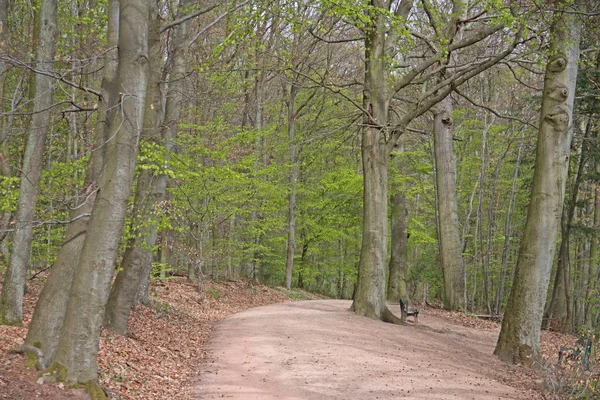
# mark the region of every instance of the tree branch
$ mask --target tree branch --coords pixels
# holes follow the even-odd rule
[[[503,25],[497,25],[488,27],[479,31],[472,36],[463,40],[454,43],[449,46],[448,51],[451,52],[472,45],[481,41],[502,29],[503,29]],[[416,76],[440,60],[438,55],[433,55],[424,61],[409,72],[396,84],[394,90],[397,92],[409,85]]]
[[[218,4],[214,4],[208,6],[204,8],[183,16],[164,26],[160,29],[160,33],[162,33],[169,29],[181,24],[191,19],[199,16],[209,12],[218,6]]]
[[[51,77],[70,86],[88,93],[93,94],[103,101],[102,93],[93,89],[81,85],[75,82],[68,80],[63,76],[47,71],[39,70],[35,68],[20,60],[15,59],[9,56],[4,55],[0,55],[0,60],[7,61],[7,62],[21,66],[35,73]]]
[[[516,121],[529,126],[534,129],[538,129],[537,126],[527,121],[525,121],[517,117],[506,115],[501,114],[495,110],[482,104],[478,103],[470,98],[470,97],[464,94],[457,88],[455,88],[454,91],[473,105],[486,110],[498,117],[503,119],[512,120]]]

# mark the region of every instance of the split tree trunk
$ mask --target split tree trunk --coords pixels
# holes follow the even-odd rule
[[[547,62],[540,119],[540,126],[532,191],[527,220],[519,252],[512,289],[504,315],[501,332],[494,354],[506,362],[531,365],[540,358],[540,330],[555,251],[555,244],[560,223],[564,198],[572,135],[572,114],[579,56],[580,18],[576,15],[556,11],[551,29],[550,52],[551,56]],[[565,1],[556,5],[566,7]]]
[[[100,181],[99,190],[88,227],[88,232],[80,257],[78,269],[74,277],[66,315],[59,342],[54,368],[63,370],[68,382],[83,383],[97,382],[97,354],[101,327],[118,249],[127,210],[127,204],[131,190],[140,137],[142,132],[147,81],[148,55],[148,28],[150,7],[156,6],[145,0],[122,0],[120,4],[119,50],[119,66],[117,84],[121,95],[117,106],[119,110],[114,115],[111,127],[111,139],[108,145],[106,160]]]
[[[129,240],[121,264],[121,268],[112,287],[106,309],[104,326],[121,335],[126,334],[128,320],[142,276],[146,271],[150,273],[154,248],[157,236],[157,223],[158,213],[155,209],[164,198],[167,178],[164,174],[159,174],[153,169],[143,169],[138,176],[134,201],[134,207],[133,238]],[[159,128],[162,111],[161,92],[160,88],[163,65],[161,54],[160,23],[158,8],[154,7],[150,13],[150,19],[148,43],[150,57],[148,72],[148,86],[144,114],[144,130],[142,139],[153,145],[163,146]]]
[[[41,350],[44,358],[40,362],[41,367],[53,362],[56,352],[61,328],[64,320],[72,282],[86,235],[89,218],[96,196],[105,153],[105,144],[108,137],[110,123],[115,96],[115,84],[118,61],[116,48],[107,52],[105,56],[104,74],[102,82],[102,98],[99,103],[98,110],[98,120],[95,128],[93,146],[89,163],[86,170],[85,183],[81,193],[82,203],[72,214],[71,218],[76,220],[68,226],[64,242],[36,304],[25,342],[26,345],[33,346]],[[119,0],[111,0],[108,4],[108,21],[107,44],[108,48],[115,47],[118,42]]]

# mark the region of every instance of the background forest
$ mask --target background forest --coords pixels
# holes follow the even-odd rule
[[[374,82],[397,91],[388,94],[386,116],[393,129],[378,127],[380,135],[389,135],[389,209],[385,217],[389,265],[387,299],[441,304],[448,299],[442,260],[451,261],[439,238],[449,236],[463,270],[464,288],[458,291],[465,301],[449,306],[476,314],[499,315],[506,307],[532,192],[546,60],[554,55],[550,41],[556,15],[569,17],[582,27],[565,198],[543,325],[567,332],[598,327],[600,316],[598,227],[600,220],[598,124],[600,77],[596,2],[496,1],[238,1],[222,2],[111,0],[0,0],[0,270],[5,274],[0,317],[6,323],[19,323],[18,307],[25,278],[52,271],[41,298],[50,320],[57,301],[65,308],[54,333],[75,314],[124,333],[132,301],[147,301],[147,280],[186,274],[202,291],[205,279],[252,278],[270,285],[296,287],[347,300],[355,294],[363,235],[364,137],[376,124],[377,106],[364,101],[374,66],[369,63],[378,35],[394,42],[394,52],[382,51],[385,73]],[[68,296],[72,280],[74,291],[91,276],[73,272],[87,253],[90,271],[105,267],[109,273],[93,278],[108,289],[117,272],[111,292],[90,301],[97,312],[77,310],[73,298],[86,299],[89,287]],[[32,324],[27,342],[43,349],[45,361],[58,359],[75,381],[93,381],[95,372],[72,373],[78,355],[65,355],[69,338],[49,346]],[[106,225],[100,236],[88,224],[94,201],[107,204],[89,224]],[[102,185],[110,182],[124,207],[111,202]],[[438,121],[450,126],[443,143],[435,131]],[[56,301],[53,295],[67,281],[68,288]],[[146,44],[144,61],[132,54]],[[446,216],[454,203],[454,219]],[[120,228],[118,214],[127,217]],[[129,78],[135,90],[124,85]]]

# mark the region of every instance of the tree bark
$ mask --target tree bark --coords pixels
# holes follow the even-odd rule
[[[54,369],[63,371],[67,382],[83,383],[97,382],[97,356],[100,332],[121,235],[127,210],[127,204],[131,190],[139,142],[142,131],[147,81],[148,55],[148,28],[150,7],[155,6],[144,0],[122,0],[120,4],[119,49],[119,64],[117,84],[120,97],[111,125],[111,137],[97,195],[77,271],[74,277],[65,320],[61,332]]]
[[[293,273],[295,246],[296,214],[296,188],[299,172],[298,161],[298,157],[295,139],[295,123],[296,113],[295,106],[297,91],[296,85],[292,83],[289,96],[288,113],[288,134],[289,146],[290,168],[290,190],[288,198],[288,235],[286,261],[286,288],[290,290],[292,281]]]
[[[164,199],[166,188],[167,176],[153,169],[143,169],[138,176],[134,201],[134,208],[133,237],[128,243],[121,264],[121,268],[112,287],[107,305],[104,323],[105,327],[121,335],[126,335],[128,318],[133,307],[142,276],[146,271],[150,272],[155,243],[157,238],[157,219],[160,212],[157,208]],[[161,79],[163,64],[161,55],[160,22],[158,11],[158,7],[153,7],[150,13],[148,44],[150,56],[148,70],[148,85],[144,115],[144,130],[142,139],[155,146],[164,146],[159,127],[162,112],[161,91]],[[187,21],[175,28],[175,36],[180,28],[187,25]]]
[[[438,194],[441,251],[441,255],[444,274],[444,308],[451,310],[465,310],[465,268],[462,257],[462,250],[459,233],[458,210],[456,195],[456,170],[452,142],[452,111],[451,98],[447,97],[434,111],[434,146],[436,162],[437,196]]]
[[[408,305],[409,298],[408,287],[408,246],[407,223],[407,214],[406,197],[402,189],[399,186],[391,196],[390,207],[391,205],[391,252],[389,264],[389,272],[387,292],[387,300],[398,303],[401,299]]]
[[[357,282],[352,309],[356,314],[391,322],[400,322],[389,310],[385,303],[385,272],[388,238],[388,167],[391,148],[386,141],[386,129],[390,100],[386,74],[385,21],[381,13],[373,13],[373,26],[366,32],[365,45],[365,80],[363,94],[363,109],[367,111],[363,116],[363,123],[366,127],[362,133],[361,151],[364,181],[363,202],[363,217],[362,240]],[[372,6],[382,7],[379,1],[372,0]]]
[[[118,52],[116,48],[106,53],[102,86],[102,98],[98,106],[98,118],[94,134],[93,147],[88,165],[86,170],[85,183],[81,193],[82,203],[71,215],[71,219],[78,219],[68,226],[64,241],[50,274],[41,292],[34,311],[25,342],[26,345],[32,346],[41,349],[43,356],[39,366],[47,365],[53,361],[56,353],[61,328],[64,321],[73,276],[75,273],[87,231],[87,227],[89,219],[86,215],[91,213],[97,192],[99,179],[103,164],[110,122],[114,103],[116,74],[118,62]],[[108,48],[116,47],[118,42],[119,0],[111,0],[108,4],[108,21],[107,44]]]
[[[504,316],[500,335],[494,354],[504,361],[532,365],[540,358],[540,330],[552,265],[556,248],[555,244],[561,219],[572,136],[572,113],[579,55],[580,21],[576,15],[556,11],[551,29],[550,56],[546,66],[533,186],[526,224],[519,252],[512,289]],[[558,2],[557,7],[566,6],[565,2]]]
[[[577,205],[579,190],[583,177],[587,154],[587,146],[586,142],[589,136],[591,125],[587,124],[590,126],[585,130],[584,138],[578,162],[577,173],[572,188],[571,198],[564,204],[561,222],[561,243],[559,248],[558,263],[551,299],[545,315],[545,321],[557,320],[558,324],[554,327],[564,332],[568,332],[570,330],[572,319],[570,290],[571,292],[570,271],[570,239],[571,228]]]
[[[46,139],[50,127],[53,86],[53,78],[42,73],[35,75],[35,92],[33,102],[33,115],[23,161],[19,197],[16,214],[16,230],[13,236],[13,243],[8,266],[4,279],[0,301],[0,323],[15,325],[21,324],[23,316],[22,311],[23,296],[33,234],[33,222]],[[37,69],[43,72],[51,72],[53,68],[57,33],[57,0],[42,0],[40,9],[39,42],[37,50]]]

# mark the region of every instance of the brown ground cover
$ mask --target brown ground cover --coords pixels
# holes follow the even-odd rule
[[[345,311],[349,303],[338,302],[313,309],[310,302],[278,306],[269,314],[268,308],[257,308],[241,314],[235,314],[252,307],[292,301],[283,291],[242,281],[207,282],[204,297],[182,278],[174,278],[163,284],[154,283],[151,290],[154,307],[138,307],[131,318],[127,337],[121,337],[108,331],[103,331],[99,353],[100,382],[113,399],[190,399],[219,397],[233,394],[211,385],[210,380],[217,375],[226,376],[227,372],[220,364],[218,343],[242,344],[242,348],[233,352],[229,362],[238,369],[242,366],[248,370],[263,371],[266,375],[260,377],[246,374],[231,375],[229,385],[247,388],[249,376],[255,390],[262,382],[281,398],[419,398],[434,399],[434,393],[447,393],[454,385],[450,376],[444,377],[439,359],[451,360],[446,369],[460,375],[461,385],[497,390],[500,398],[545,398],[538,390],[540,377],[525,368],[506,366],[490,356],[499,328],[496,323],[429,308],[421,310],[420,326],[394,326],[356,316]],[[38,384],[38,372],[25,368],[23,356],[7,353],[22,343],[27,329],[0,326],[0,399],[86,399],[82,391],[66,388],[63,384]],[[550,358],[557,354],[557,347],[573,343],[571,336],[543,333],[543,347]],[[41,286],[33,282],[25,300],[26,327]],[[365,338],[380,334],[381,348],[372,347]],[[474,392],[461,386],[452,398],[465,398]],[[369,387],[364,397],[356,396],[362,386]],[[368,397],[379,388],[383,388],[379,396]],[[303,298],[316,299],[320,297],[302,293]],[[245,392],[238,399],[251,399]],[[294,358],[305,357],[304,362],[296,362]],[[243,349],[244,341],[253,345]],[[292,331],[294,340],[286,340]],[[373,359],[364,358],[369,353],[374,355]],[[413,384],[413,396],[407,394]],[[309,329],[310,321],[318,324]],[[344,346],[343,339],[352,342]],[[338,391],[345,386],[349,391]]]

